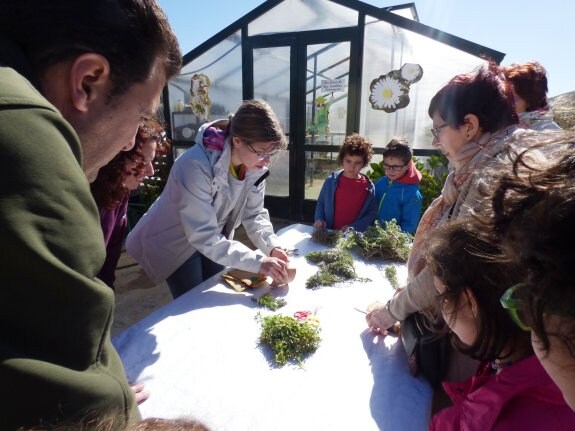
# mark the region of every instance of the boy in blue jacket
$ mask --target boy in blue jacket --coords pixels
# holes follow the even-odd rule
[[[372,146],[368,139],[357,134],[353,134],[345,138],[339,153],[338,160],[343,165],[343,169],[331,173],[325,181],[318,197],[313,226],[317,228],[325,228],[345,231],[349,226],[362,233],[375,219],[377,207],[375,197],[375,190],[374,185],[370,179],[359,171],[368,165],[373,154]]]
[[[388,144],[383,153],[383,166],[386,174],[375,182],[375,188],[377,204],[377,219],[382,223],[395,219],[400,228],[405,232],[412,234],[416,231],[420,219],[422,204],[422,198],[419,185],[422,176],[411,159],[413,154],[405,138],[394,138]]]

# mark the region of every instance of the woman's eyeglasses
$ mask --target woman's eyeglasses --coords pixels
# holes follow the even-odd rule
[[[400,165],[390,165],[383,163],[383,166],[385,170],[398,171],[399,171],[404,168],[408,164]]]
[[[248,141],[244,140],[243,141],[249,148],[253,153],[255,153],[260,161],[272,159],[274,156],[278,154],[280,150],[279,149],[273,150],[269,152],[260,152],[256,151]]]
[[[512,319],[522,330],[526,331],[530,331],[531,329],[529,325],[525,323],[525,320],[521,317],[526,306],[525,302],[519,299],[513,297],[516,291],[526,285],[523,283],[519,283],[507,289],[501,297],[500,301],[502,305],[508,312]]]
[[[432,128],[430,129],[431,133],[435,139],[439,140],[439,136],[441,129],[448,126],[447,122],[435,128]]]

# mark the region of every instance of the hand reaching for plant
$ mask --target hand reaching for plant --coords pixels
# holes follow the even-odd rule
[[[323,220],[317,220],[313,223],[313,227],[317,229],[321,229],[326,228],[327,225],[325,221]]]
[[[389,309],[389,303],[375,302],[368,306],[368,312],[366,316],[366,320],[369,327],[373,332],[388,335],[388,329],[392,327],[398,320],[390,314]]]

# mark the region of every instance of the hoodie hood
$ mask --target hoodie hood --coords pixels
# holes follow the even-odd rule
[[[421,172],[417,169],[413,161],[410,161],[409,163],[407,172],[400,178],[395,181],[402,184],[418,184],[421,182],[422,176]]]

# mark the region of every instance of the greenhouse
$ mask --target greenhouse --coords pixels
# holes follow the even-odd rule
[[[432,146],[431,123],[427,111],[430,98],[454,75],[470,71],[489,59],[500,62],[504,54],[419,23],[415,3],[380,8],[354,0],[269,0],[232,24],[184,56],[184,66],[180,75],[170,81],[164,93],[164,115],[173,139],[175,156],[191,146],[200,125],[209,120],[225,118],[236,110],[244,99],[259,98],[266,100],[278,115],[289,141],[289,147],[273,160],[266,190],[266,205],[272,216],[305,221],[312,220],[315,203],[325,177],[338,166],[338,149],[346,135],[356,132],[369,138],[377,153],[372,161],[380,161],[383,149],[392,137],[401,136],[407,138],[417,157],[423,159],[435,153]]]

